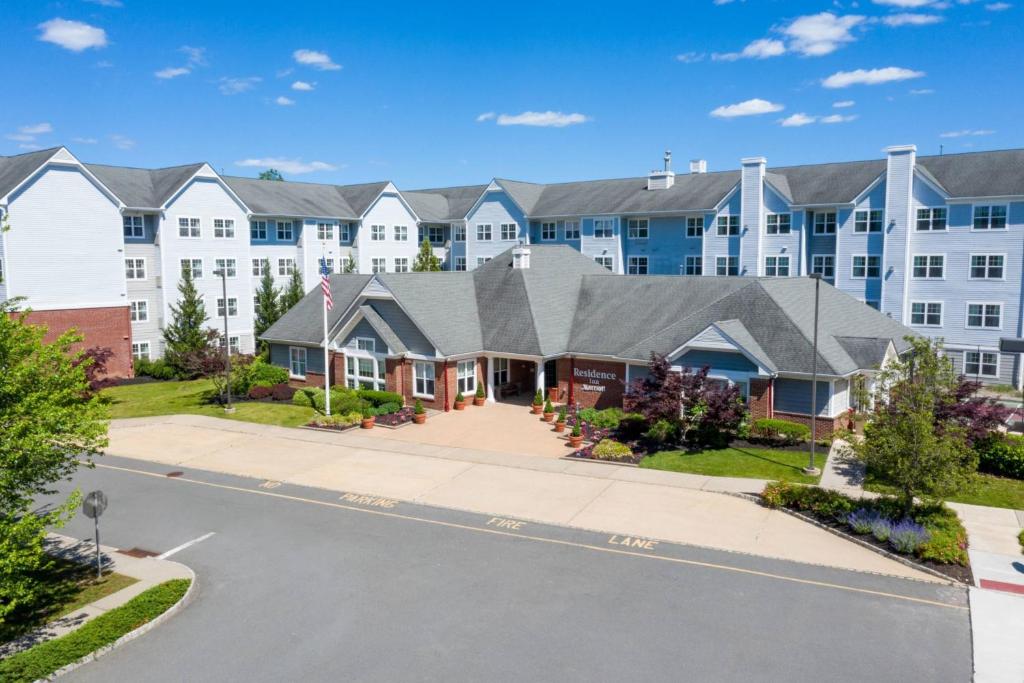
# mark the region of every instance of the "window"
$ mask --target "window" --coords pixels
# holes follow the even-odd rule
[[[379,224],[371,225],[371,241],[384,241],[386,238],[386,226]]]
[[[500,227],[501,240],[506,241],[515,241],[518,237],[518,224],[514,223],[502,223]]]
[[[144,322],[148,321],[148,301],[144,300],[130,301],[130,318],[131,322]]]
[[[237,336],[228,336],[228,348],[229,354],[233,354],[235,355],[240,354],[240,338]],[[222,350],[224,347],[224,341],[222,336],[219,340],[219,346]]]
[[[541,240],[550,241],[557,239],[557,223],[553,222],[541,222]]]
[[[453,240],[463,242],[466,240],[466,226],[461,224],[453,225],[452,229],[453,233]]]
[[[431,362],[416,361],[414,364],[414,396],[419,396],[433,399],[435,388],[435,365]]]
[[[787,213],[781,214],[769,214],[767,217],[767,234],[790,234],[791,230],[791,214]]]
[[[476,391],[476,360],[472,360],[459,361],[457,366],[458,390],[465,396],[474,394]]]
[[[686,256],[684,260],[684,275],[702,275],[702,256]]]
[[[133,342],[131,346],[132,348],[132,355],[133,359],[139,360],[143,359],[147,360],[151,360],[150,342],[146,341],[141,341],[137,342]]]
[[[772,277],[789,277],[789,256],[766,256],[764,267],[765,276]]]
[[[476,229],[476,239],[479,241],[490,241],[492,237],[492,224],[477,224]]]
[[[334,227],[333,223],[319,222],[317,224],[317,240],[324,240],[333,241],[334,237]]]
[[[359,350],[374,353],[376,352],[375,345],[375,338],[356,337],[356,348]]]
[[[692,216],[686,218],[686,237],[691,238],[700,237],[703,235],[704,227],[704,216]]]
[[[386,259],[382,257],[371,258],[371,273],[386,273]]]
[[[201,279],[203,275],[203,264],[202,259],[180,259],[180,268],[182,276],[184,276],[186,272],[190,272],[193,279]]]
[[[346,356],[346,374],[347,386],[354,389],[361,388],[383,390],[386,384],[385,377],[385,362],[381,359]]]
[[[614,219],[594,219],[594,238],[612,238],[614,235]]]
[[[917,210],[916,231],[942,231],[946,230],[947,220],[947,209],[943,207],[938,208],[920,208]]]
[[[967,319],[966,328],[989,329],[1001,329],[1001,311],[1002,305],[998,303],[967,303]]]
[[[427,226],[427,238],[432,245],[442,245],[444,242],[444,226]]]
[[[466,271],[467,269],[466,256],[456,256],[454,259],[454,271]]]
[[[255,277],[261,277],[269,271],[270,265],[269,259],[261,258],[252,259],[252,275]]]
[[[935,327],[941,327],[942,323],[942,310],[943,304],[940,302],[911,302],[911,325]]]
[[[1007,207],[1004,205],[994,205],[990,206],[975,206],[973,213],[973,230],[1006,229],[1007,213]]]
[[[291,276],[295,269],[295,264],[294,259],[288,258],[278,259],[278,276]]]
[[[998,377],[998,353],[990,352],[966,351],[964,355],[964,371],[966,375],[993,377]]]
[[[394,272],[399,273],[404,273],[409,272],[409,259],[406,257],[398,257],[394,259]]]
[[[321,266],[325,266],[328,273],[335,273],[335,259],[331,258],[320,259],[321,263]]]
[[[819,212],[814,214],[814,234],[836,234],[836,212]]]
[[[596,263],[600,264],[609,270],[613,270],[614,265],[614,261],[612,256],[596,256],[594,259]]]
[[[717,236],[724,236],[739,235],[739,216],[718,216],[717,221]]]
[[[499,387],[509,382],[509,358],[495,358],[493,361],[493,384]]]
[[[349,243],[352,241],[353,229],[353,225],[350,223],[342,223],[339,227],[339,232],[340,242],[345,243]]]
[[[970,279],[1002,279],[1004,275],[1004,264],[1005,256],[1000,254],[972,254],[970,257]]]
[[[723,276],[738,276],[738,256],[720,256],[716,258],[716,275]]]
[[[290,376],[296,378],[304,378],[306,374],[307,360],[307,353],[305,347],[289,347],[289,368]]]
[[[226,270],[226,277],[233,278],[237,276],[237,270],[236,259],[216,259],[215,262],[217,270]]]
[[[630,239],[649,239],[649,223],[648,219],[629,219],[627,223],[627,237]]]
[[[278,220],[276,223],[276,236],[278,241],[290,241],[294,239],[293,224],[291,221],[284,221]]]
[[[145,259],[141,258],[130,258],[125,259],[126,277],[127,280],[146,280],[146,274]]]
[[[254,220],[250,222],[250,236],[252,240],[267,240],[267,221],[258,221]]]
[[[476,262],[478,268],[491,260],[491,257],[477,257],[477,261]]]
[[[124,237],[133,238],[140,238],[144,237],[144,222],[142,216],[123,216],[123,223]]]
[[[227,300],[227,317],[233,317],[237,316],[238,309],[237,308],[237,298],[229,297]],[[217,298],[216,302],[217,312],[217,317],[222,319],[225,315],[225,300],[222,298]]]
[[[944,255],[914,255],[912,273],[913,277],[917,279],[939,279],[943,278],[944,270]]]
[[[201,237],[201,223],[199,218],[179,217],[178,221],[179,229],[179,237],[186,238],[197,238]]]
[[[880,256],[853,255],[852,260],[852,265],[851,278],[855,279],[874,278],[880,277]]]
[[[565,239],[570,240],[580,240],[580,225],[578,220],[567,220],[565,223]]]
[[[395,241],[404,242],[408,242],[408,227],[404,225],[393,225],[394,233],[394,237]]]
[[[812,268],[811,273],[818,274],[825,278],[834,279],[835,273],[834,265],[835,261],[834,256],[830,255],[814,255],[812,258]]]
[[[648,274],[648,257],[644,256],[630,256],[628,259],[628,274],[635,275],[644,275]]]
[[[228,239],[235,237],[234,219],[213,219],[214,231],[214,237]]]
[[[854,232],[859,233],[877,233],[882,231],[883,217],[883,212],[880,210],[860,210],[855,212]]]

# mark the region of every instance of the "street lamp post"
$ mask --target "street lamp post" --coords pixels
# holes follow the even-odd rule
[[[222,281],[223,312],[224,332],[224,344],[223,342],[225,365],[225,386],[226,396],[225,413],[234,413],[235,409],[232,404],[231,399],[231,388],[230,384],[231,376],[230,343],[228,323],[228,302],[226,286],[227,272],[226,264],[225,267],[214,271],[214,275],[221,277]]]
[[[820,474],[820,470],[816,467],[815,460],[816,443],[817,403],[816,399],[817,391],[818,330],[820,283],[823,276],[819,273],[813,273],[809,276],[814,280],[815,284],[814,319],[813,336],[812,367],[811,406],[811,438],[809,462],[808,466],[803,470],[805,474],[813,476]]]

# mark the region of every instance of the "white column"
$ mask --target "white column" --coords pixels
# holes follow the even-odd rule
[[[486,386],[486,401],[490,403],[495,402],[494,391],[494,358],[490,356],[487,357]]]
[[[536,385],[535,389],[541,391],[542,395],[545,393],[545,384],[544,363],[543,359],[536,362],[536,370],[535,377]]]

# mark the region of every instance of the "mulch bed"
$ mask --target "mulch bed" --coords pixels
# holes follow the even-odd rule
[[[374,424],[387,427],[398,427],[413,421],[414,412],[414,408],[406,406],[394,413],[376,416]]]
[[[314,420],[305,425],[305,427],[313,429],[341,432],[360,427],[359,423],[350,425],[332,424],[317,424]]]

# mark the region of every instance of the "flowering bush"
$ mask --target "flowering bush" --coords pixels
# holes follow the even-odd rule
[[[855,533],[862,534],[867,534],[872,532],[873,524],[879,519],[880,515],[877,511],[860,508],[847,516],[847,523]]]
[[[875,539],[881,542],[884,542],[888,540],[892,531],[892,521],[880,516],[871,523],[870,528],[871,532]]]
[[[631,449],[626,445],[612,439],[604,439],[593,448],[593,457],[597,459],[616,461],[628,461],[633,455]]]
[[[905,554],[913,554],[930,539],[930,534],[924,526],[908,519],[906,519],[891,526],[888,540],[890,545],[898,552]]]

